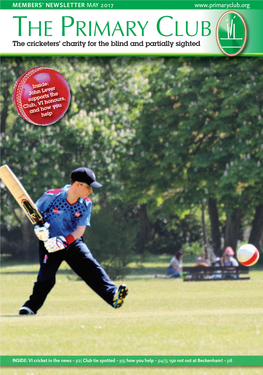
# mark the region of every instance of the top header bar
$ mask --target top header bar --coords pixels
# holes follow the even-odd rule
[[[129,0],[125,1],[121,0],[92,2],[83,0],[77,1],[54,1],[49,0],[45,1],[23,1],[1,0],[1,9],[25,9],[29,10],[46,9],[87,9],[91,10],[96,9],[96,10],[127,9],[181,9],[208,10],[250,10],[263,9],[263,4],[262,0],[252,1],[192,1],[188,0],[180,1],[167,0],[163,1],[157,0],[145,0],[139,1],[135,0],[133,1]]]

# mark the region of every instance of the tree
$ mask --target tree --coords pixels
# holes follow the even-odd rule
[[[131,217],[138,222],[137,251],[165,249],[165,242],[179,246],[184,242],[201,241],[202,235],[201,217],[203,204],[207,203],[210,225],[208,232],[216,254],[220,253],[224,236],[224,246],[230,244],[235,248],[240,235],[240,228],[246,222],[252,223],[251,241],[259,244],[262,231],[262,197],[261,190],[263,174],[262,169],[262,94],[263,79],[261,58],[146,58],[54,58],[4,58],[1,68],[3,78],[1,96],[2,126],[2,162],[10,165],[35,200],[48,188],[63,185],[68,182],[71,170],[80,165],[86,165],[93,168],[104,187],[95,200],[99,209],[105,207],[107,201],[118,213],[118,217],[124,217],[127,225]],[[43,127],[28,124],[18,116],[12,103],[11,96],[14,83],[24,71],[39,65],[51,66],[65,76],[71,89],[71,104],[67,113],[59,122],[51,126]],[[2,222],[10,229],[25,222],[12,197],[4,190]]]
[[[132,121],[138,114],[138,109],[141,105],[138,93],[142,91],[146,83],[141,81],[136,64],[128,71],[121,58],[113,59],[93,58],[89,59],[63,58],[58,60],[53,58],[17,59],[6,59],[1,67],[3,76],[2,87],[1,108],[4,115],[2,119],[2,162],[9,165],[17,175],[34,200],[41,196],[46,189],[53,187],[62,186],[69,182],[71,170],[80,165],[88,166],[95,170],[106,187],[100,196],[101,204],[104,200],[113,199],[120,194],[117,161],[126,150],[125,145],[133,135],[131,127]],[[10,93],[16,80],[27,70],[38,65],[47,65],[61,72],[66,78],[71,89],[72,100],[67,114],[58,122],[52,126],[40,127],[26,123],[23,119],[18,117],[12,102]],[[27,254],[32,254],[29,250],[32,245],[33,237],[31,228],[8,191],[4,190],[2,217],[2,222],[8,230],[15,225],[22,227],[20,242],[24,244],[22,249],[20,244],[21,254],[27,249]]]
[[[136,187],[143,202],[155,209],[168,199],[175,212],[186,211],[198,205],[206,198],[217,212],[219,207],[221,219],[226,214],[225,228],[225,246],[230,245],[236,249],[240,224],[244,215],[251,215],[251,208],[263,202],[260,187],[262,183],[262,143],[260,135],[262,134],[262,68],[261,59],[209,59],[190,59],[167,59],[157,62],[149,77],[149,84],[151,92],[151,103],[145,105],[140,117],[136,123],[136,136],[131,143],[130,152],[133,162],[130,166],[129,175],[136,176],[144,175],[143,180],[138,180]],[[219,253],[220,222],[216,217],[213,224],[215,251]],[[131,182],[127,178],[127,185]]]

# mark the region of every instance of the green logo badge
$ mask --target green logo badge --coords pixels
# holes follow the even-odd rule
[[[238,12],[232,11],[227,11],[222,15],[218,21],[216,29],[216,35],[217,43],[221,51],[225,54],[229,56],[235,56],[239,54],[244,48],[246,44],[247,40],[247,27],[244,19]]]

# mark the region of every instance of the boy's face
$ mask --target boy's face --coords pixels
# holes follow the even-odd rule
[[[87,183],[80,182],[76,182],[77,186],[77,191],[80,198],[84,199],[92,193],[93,191],[92,187],[86,184]]]

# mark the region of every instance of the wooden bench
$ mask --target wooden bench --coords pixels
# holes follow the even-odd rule
[[[231,280],[248,280],[251,278],[248,276],[249,268],[245,266],[240,265],[237,267],[218,267],[212,266],[208,267],[202,266],[187,267],[183,267],[183,271],[182,275],[183,281],[213,281],[218,280],[216,281]]]

